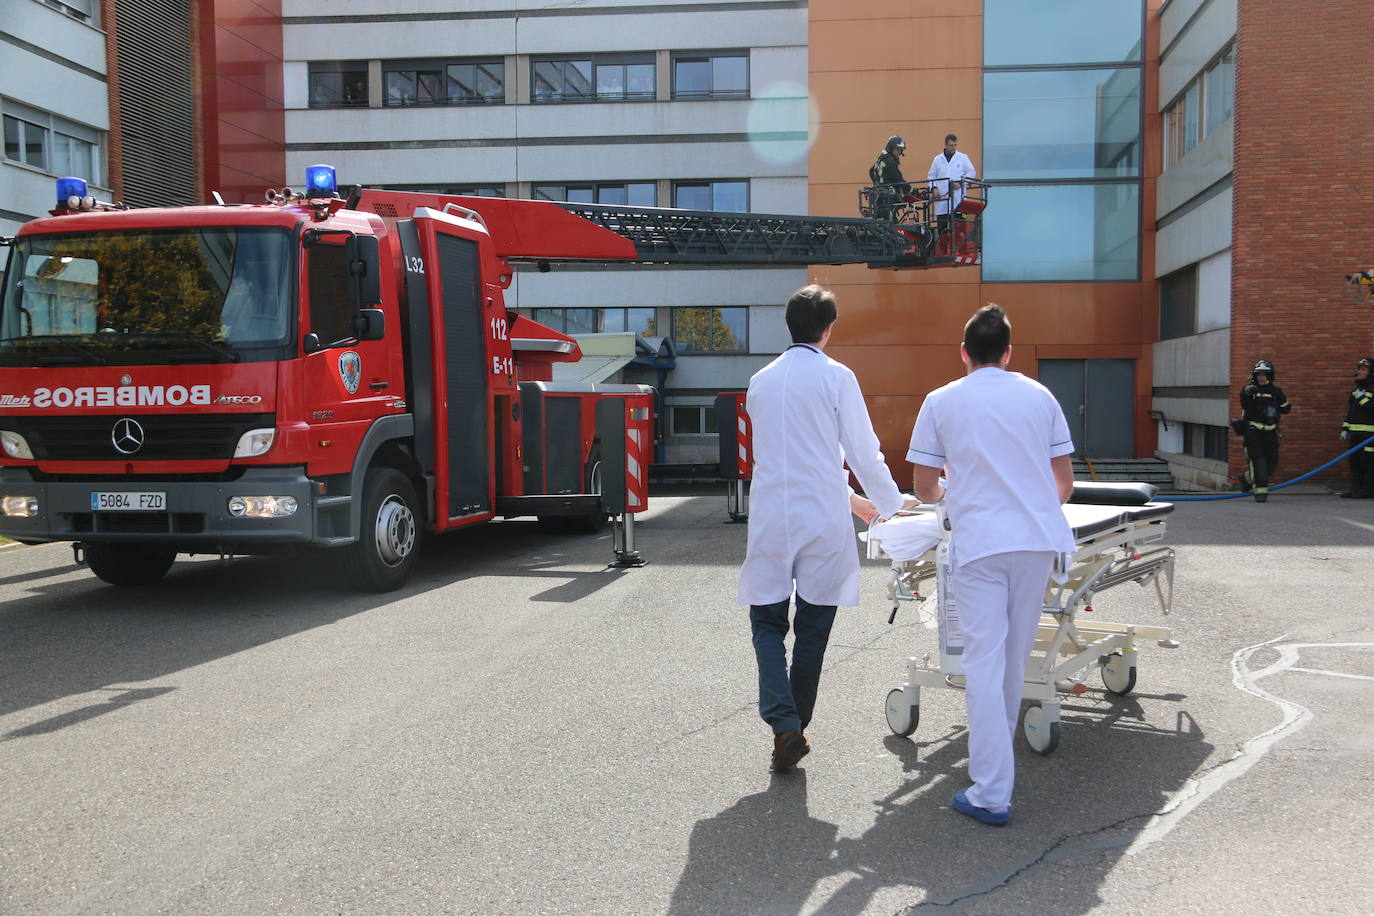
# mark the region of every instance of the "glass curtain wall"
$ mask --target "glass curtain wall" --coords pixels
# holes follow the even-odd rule
[[[1144,9],[1142,0],[984,0],[984,159],[979,171],[994,185],[984,223],[984,282],[1136,280],[1139,274],[1143,37]]]

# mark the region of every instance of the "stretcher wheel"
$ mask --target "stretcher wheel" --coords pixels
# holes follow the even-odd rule
[[[907,701],[905,688],[897,687],[891,690],[887,696],[885,712],[887,723],[894,734],[904,737],[908,737],[916,731],[919,723],[919,704],[912,704]]]
[[[1136,683],[1137,667],[1133,659],[1129,659],[1122,653],[1117,652],[1103,657],[1099,667],[1102,680],[1107,691],[1115,695],[1123,696],[1129,694],[1133,690]]]
[[[1057,715],[1053,716],[1041,705],[1028,707],[1023,718],[1023,733],[1029,746],[1038,754],[1047,755],[1056,750],[1060,737],[1060,727]]]

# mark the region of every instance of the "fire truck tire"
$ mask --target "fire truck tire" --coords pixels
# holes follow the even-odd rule
[[[162,579],[171,567],[176,557],[176,550],[154,545],[114,543],[85,544],[85,561],[93,573],[105,582],[119,586],[138,586],[152,584]]]
[[[399,471],[388,468],[374,468],[367,473],[363,490],[360,539],[344,551],[347,571],[355,587],[366,591],[382,592],[394,590],[404,583],[415,561],[420,539],[420,531],[416,514],[417,501],[414,488],[409,479]]]

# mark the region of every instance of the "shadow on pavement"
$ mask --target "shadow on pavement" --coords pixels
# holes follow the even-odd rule
[[[398,591],[382,594],[356,593],[344,580],[332,555],[306,552],[294,558],[238,557],[226,562],[180,559],[162,582],[141,588],[115,588],[67,561],[71,554],[68,544],[43,545],[6,553],[7,566],[46,561],[54,566],[11,574],[0,583],[9,586],[0,607],[0,715],[113,685],[138,684],[479,576],[548,579],[551,587],[531,597],[532,601],[571,604],[633,572],[609,568],[609,537],[546,535],[533,520],[486,525],[425,540],[409,584]],[[117,698],[16,730],[12,738],[52,731],[128,704]]]
[[[1135,836],[1201,766],[1213,749],[1188,717],[1180,717],[1175,731],[1152,728],[1139,720],[1139,706],[1128,701],[1113,715],[1083,719],[1065,715],[1063,745],[1050,757],[1038,757],[1018,741],[1018,779],[1011,826],[988,828],[950,810],[951,795],[966,784],[967,736],[961,727],[922,743],[887,735],[880,745],[900,760],[904,774],[887,795],[871,802],[875,816],[871,827],[858,837],[838,837],[837,827],[808,814],[806,771],[773,776],[767,790],[746,797],[692,826],[687,862],[671,899],[670,912],[678,916],[722,912],[851,914],[863,911],[881,891],[888,913],[894,888],[922,911],[954,911],[1044,869],[1072,862],[1054,871],[1055,899],[1038,903],[1036,910],[1065,914],[1090,912],[1105,902],[1096,890]],[[990,897],[985,903],[998,912],[998,900]],[[824,900],[813,896],[824,882]]]

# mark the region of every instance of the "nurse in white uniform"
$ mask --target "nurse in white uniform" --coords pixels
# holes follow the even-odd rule
[[[814,285],[798,290],[788,301],[785,318],[795,344],[751,378],[746,405],[753,429],[754,462],[747,554],[741,573],[737,600],[750,606],[753,639],[759,671],[760,715],[774,730],[773,770],[787,770],[810,750],[803,732],[811,719],[826,646],[837,605],[857,605],[859,598],[859,564],[850,511],[867,518],[892,516],[907,504],[884,462],[856,378],[849,368],[823,355],[837,314],[833,293]],[[789,628],[788,607],[796,594],[795,637],[790,673],[783,640]],[[848,486],[847,462],[869,498],[856,497]]]
[[[920,408],[907,457],[913,464],[916,495],[931,503],[945,495],[939,481],[942,470],[947,480],[953,593],[964,641],[965,696],[969,722],[969,774],[974,784],[954,794],[953,808],[988,825],[1008,823],[1014,779],[1013,741],[1019,712],[1025,666],[1034,641],[1054,557],[1074,550],[1073,534],[1060,507],[1072,491],[1071,441],[1060,405],[1042,384],[1005,368],[1011,356],[1009,323],[1000,307],[991,304],[975,313],[966,326],[961,350],[968,375],[929,394]]]

